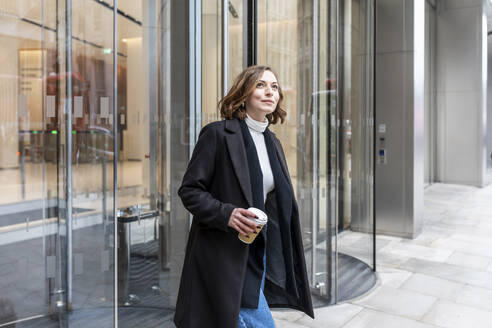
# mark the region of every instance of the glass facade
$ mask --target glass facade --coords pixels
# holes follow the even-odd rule
[[[364,293],[374,285],[373,183],[373,1],[349,0],[228,1],[106,0],[1,1],[0,13],[2,52],[0,56],[0,277],[0,326],[20,320],[35,327],[69,327],[74,326],[133,327],[145,322],[171,327],[191,218],[176,194],[201,126],[219,119],[217,104],[254,52],[257,63],[269,65],[276,71],[285,94],[286,123],[271,128],[283,143],[299,207],[309,277],[316,305],[336,303]]]

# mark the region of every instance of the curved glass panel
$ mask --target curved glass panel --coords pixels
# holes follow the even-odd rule
[[[314,302],[320,304],[327,301],[333,303],[351,298],[365,292],[351,287],[352,281],[369,281],[370,287],[376,282],[372,270],[373,255],[372,212],[372,48],[372,8],[362,1],[348,0],[321,2],[314,0],[264,1],[258,2],[258,63],[272,66],[276,72],[285,95],[284,105],[288,112],[286,124],[272,127],[283,143],[298,202],[309,276],[313,293],[321,297]],[[345,247],[346,242],[355,236],[359,239],[355,249]]]
[[[184,211],[177,193],[188,158],[189,138],[187,134],[189,122],[188,91],[190,82],[186,73],[189,53],[182,40],[186,38],[188,20],[185,2],[119,0],[118,5],[117,35],[118,45],[118,165],[118,188],[117,192],[118,216],[118,327],[155,326],[173,327],[172,320],[174,313],[189,224],[189,215]]]
[[[114,274],[112,206],[113,180],[113,133],[109,115],[112,111],[113,79],[112,75],[113,59],[105,50],[112,50],[112,11],[95,1],[63,1],[48,0],[2,2],[0,22],[11,28],[1,30],[0,38],[10,53],[0,61],[2,107],[0,125],[9,132],[9,138],[2,137],[0,167],[4,170],[1,215],[2,232],[0,252],[3,263],[12,270],[1,270],[2,292],[2,315],[0,325],[19,319],[37,327],[65,327],[72,323],[83,324],[89,322],[84,311],[97,309],[94,313],[105,320],[99,321],[99,327],[112,327],[114,319]]]
[[[338,214],[338,285],[337,302],[355,297],[368,291],[376,284],[376,278],[373,273],[374,238],[373,231],[373,111],[373,19],[374,1],[345,0],[340,3],[339,13],[340,17],[339,52],[340,64],[339,85],[340,91],[339,98],[340,114],[338,163],[340,170],[340,176],[338,182],[339,203]],[[354,280],[358,282],[355,287],[345,288]]]
[[[326,235],[320,238],[319,233],[321,229],[326,233],[326,211],[322,216],[325,220],[319,221],[319,197],[320,183],[325,184],[324,188],[326,196],[326,173],[320,176],[319,168],[327,168],[325,159],[321,163],[318,159],[320,154],[319,132],[326,136],[327,130],[319,130],[320,101],[324,106],[323,118],[326,119],[327,91],[320,92],[318,80],[326,78],[325,74],[320,74],[319,47],[319,9],[317,1],[295,0],[297,1],[258,1],[258,63],[271,66],[276,72],[284,94],[284,106],[288,114],[285,123],[271,127],[283,144],[298,204],[306,255],[306,260],[312,289],[319,287],[326,294],[327,278],[327,266],[326,257],[321,254],[326,243]],[[324,139],[321,144],[322,154],[326,156],[327,146]],[[322,64],[326,70],[327,63],[325,59]],[[326,20],[323,25],[326,29]]]
[[[228,55],[228,89],[232,86],[235,78],[240,74],[244,67],[244,47],[243,36],[244,30],[243,26],[244,22],[244,13],[245,9],[243,8],[244,0],[228,0],[229,6],[228,10],[229,14],[228,21],[228,48],[229,46]]]
[[[66,60],[71,62],[71,66],[66,68],[71,80],[71,95],[66,94],[71,101],[71,117],[72,129],[64,133],[71,133],[71,165],[66,172],[67,190],[71,192],[73,209],[80,209],[78,214],[73,210],[72,219],[68,215],[66,220],[67,242],[66,250],[67,264],[67,283],[68,325],[77,324],[90,324],[89,314],[94,314],[99,318],[101,327],[112,327],[114,320],[114,234],[113,201],[115,182],[113,178],[115,151],[113,144],[115,136],[113,128],[113,64],[113,11],[94,1],[82,0],[67,2],[72,8],[67,11],[67,24],[70,28],[71,48],[67,53]]]
[[[219,119],[219,114],[217,105],[223,94],[222,87],[222,18],[222,0],[214,1],[202,1],[202,11],[201,15],[202,25],[202,47],[201,52],[202,78],[201,82],[202,86],[202,97],[201,122],[202,126]]]
[[[243,0],[232,0],[228,1],[228,9],[227,26],[223,16],[223,0],[217,0],[213,1],[202,1],[202,23],[201,27],[202,43],[201,61],[202,69],[202,85],[201,92],[202,96],[201,117],[201,126],[220,119],[220,113],[218,110],[218,103],[224,94],[224,78],[227,78],[227,85],[226,89],[230,88],[235,79],[243,69]],[[227,29],[227,49],[224,49],[225,46],[222,32],[223,28]],[[223,58],[223,52],[227,52],[227,57]]]
[[[242,0],[192,2],[157,0],[119,0],[115,9],[112,0],[22,0],[0,2],[0,40],[3,46],[0,55],[0,274],[0,327],[20,320],[37,327],[95,326],[101,327],[126,326],[171,326],[191,218],[177,195],[194,140],[193,131],[218,118],[217,103],[244,66],[246,55],[244,38],[246,9]],[[369,282],[363,275],[374,268],[373,210],[372,87],[373,1],[349,0],[257,0],[257,63],[274,67],[285,94],[284,105],[288,112],[286,124],[271,127],[283,143],[299,207],[309,277],[316,305],[339,302],[351,297],[348,281]],[[117,49],[115,62],[113,35],[116,31]],[[227,21],[223,15],[223,3],[227,3]],[[223,29],[227,30],[227,40],[223,40]],[[116,219],[112,202],[117,204]],[[191,45],[201,44],[200,50]]]

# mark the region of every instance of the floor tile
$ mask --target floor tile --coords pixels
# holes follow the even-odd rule
[[[440,249],[429,247],[422,246],[418,245],[407,244],[393,243],[393,242],[382,248],[379,253],[389,253],[395,255],[403,256],[412,258],[416,258],[439,262],[444,262],[452,253],[452,251],[444,249]]]
[[[444,232],[440,231],[433,231],[429,230],[425,230],[419,235],[416,238],[412,239],[405,239],[401,241],[404,245],[405,243],[410,244],[425,246],[429,246],[438,239],[443,237]]]
[[[400,265],[400,268],[406,270],[421,273],[440,278],[464,284],[468,284],[473,286],[492,289],[492,272],[472,270],[454,265],[445,263],[440,263],[416,259],[411,259]]]
[[[308,327],[301,325],[297,323],[292,323],[294,322],[287,321],[280,319],[274,319],[276,327],[277,328],[308,328]]]
[[[462,252],[456,251],[444,262],[464,267],[471,269],[481,270],[485,270],[491,262],[491,258]]]
[[[436,325],[447,328],[466,328],[470,327],[477,328],[490,328],[492,321],[492,312],[482,310],[444,300],[439,300],[425,316],[422,320],[427,323]]]
[[[303,313],[299,311],[291,310],[282,310],[272,309],[271,312],[274,319],[281,319],[281,320],[293,322],[303,317]]]
[[[404,238],[400,237],[391,236],[381,235],[377,235],[376,238],[378,240],[385,240],[394,241],[398,242],[404,240]]]
[[[434,297],[421,294],[410,291],[402,290],[389,287],[381,286],[368,296],[353,303],[360,305],[387,313],[392,314],[399,315],[414,319],[420,319],[432,306],[437,299]]]
[[[380,277],[382,286],[386,286],[396,288],[400,287],[406,279],[407,280],[412,274],[412,272],[407,271],[394,268],[381,265],[378,265],[377,271]]]
[[[445,299],[454,300],[459,292],[464,288],[464,285],[455,282],[422,274],[416,273],[404,282],[400,288],[403,289],[412,291],[426,295],[434,296],[435,297]]]
[[[455,301],[457,303],[462,304],[489,311],[492,311],[492,290],[488,289],[480,288],[472,286],[465,286],[458,294]]]
[[[434,327],[434,326],[410,319],[381,312],[368,309],[365,309],[357,315],[347,324],[343,328],[401,328],[430,328]]]
[[[487,267],[486,271],[491,272],[492,272],[492,261],[491,264]]]
[[[364,237],[365,236],[361,233],[352,232],[348,231],[346,231],[339,234],[338,239],[339,245],[350,245]]]
[[[350,320],[361,311],[364,309],[360,306],[346,303],[344,304],[336,305],[328,307],[323,308],[315,309],[315,318],[314,320],[308,316],[304,316],[300,319],[295,322],[308,327],[315,328],[324,327],[337,328],[341,327]]]
[[[487,245],[492,247],[492,239],[490,235],[480,236],[475,235],[477,234],[471,234],[459,232],[458,233],[454,233],[450,235],[449,239],[454,240],[461,241],[470,243]]]

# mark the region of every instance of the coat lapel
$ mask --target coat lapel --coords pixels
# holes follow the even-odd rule
[[[253,201],[249,171],[244,143],[242,134],[239,123],[237,119],[225,120],[225,129],[231,133],[226,138],[226,142],[234,171],[237,177],[241,189],[248,203],[249,207],[253,206]]]

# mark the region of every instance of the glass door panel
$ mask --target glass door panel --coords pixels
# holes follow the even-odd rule
[[[215,1],[202,1],[201,31],[202,39],[201,65],[202,67],[202,86],[201,93],[202,97],[201,122],[202,127],[211,122],[220,120],[220,114],[218,108],[218,102],[232,85],[235,79],[243,69],[244,65],[243,40],[243,7],[244,1],[240,0],[234,0],[228,1],[227,13],[229,14],[225,20],[223,16],[223,0],[217,0]],[[223,29],[226,28],[227,44],[223,41]],[[227,84],[224,91],[224,83]]]
[[[9,135],[2,134],[1,142],[2,194],[1,215],[2,233],[0,250],[2,291],[2,315],[0,325],[15,320],[23,320],[24,324],[39,327],[66,327],[70,324],[84,325],[89,322],[88,313],[95,315],[90,320],[98,320],[99,327],[113,327],[114,287],[113,235],[111,219],[112,201],[110,197],[114,184],[112,180],[112,133],[108,115],[111,111],[112,79],[112,58],[104,51],[112,46],[112,11],[94,1],[64,1],[46,0],[2,2],[0,22],[10,27],[0,32],[0,37],[8,52],[2,52],[0,71],[2,108],[0,121],[1,129]]]
[[[190,219],[176,193],[186,166],[189,146],[189,108],[186,102],[189,98],[188,90],[190,82],[185,74],[189,55],[182,42],[187,30],[188,19],[185,2],[151,1],[146,0],[132,1],[118,1],[118,64],[118,188],[117,192],[118,214],[118,327],[155,326],[174,327],[173,319]],[[170,17],[181,17],[171,21]]]
[[[244,31],[243,27],[244,21],[244,10],[243,6],[244,2],[243,0],[229,0],[228,15],[228,56],[227,67],[228,83],[227,88],[231,87],[235,79],[242,71],[245,64],[243,42],[243,35]]]
[[[314,0],[264,1],[258,0],[258,63],[271,66],[278,74],[280,84],[285,94],[285,107],[288,113],[286,124],[272,127],[284,146],[299,206],[309,276],[313,294],[320,296],[317,301],[334,303],[354,297],[349,282],[356,278],[372,288],[375,277],[372,272],[373,250],[372,189],[372,60],[372,4],[356,0],[337,0],[322,2]],[[358,236],[362,254],[356,253],[345,247],[354,235]]]
[[[329,77],[331,65],[328,48],[330,25],[325,15],[320,22],[320,7],[318,1],[308,0],[276,1],[259,1],[258,2],[258,63],[271,66],[278,75],[279,82],[284,94],[284,106],[287,112],[286,123],[271,127],[283,144],[298,204],[305,249],[305,254],[311,287],[320,296],[329,297],[329,266],[332,259],[328,254],[326,232],[330,223],[327,214],[329,206],[328,156],[329,146],[327,138],[330,131],[326,126],[331,103],[334,101],[326,84]],[[326,14],[331,5],[324,4],[321,8]],[[320,33],[324,39],[321,44],[325,47],[320,53]]]
[[[48,137],[45,132],[45,110],[43,99],[46,83],[45,79],[48,61],[52,65],[56,56],[54,43],[50,43],[49,49],[52,56],[48,59],[46,36],[43,27],[49,19],[43,13],[43,5],[41,1],[5,1],[0,4],[0,22],[3,27],[0,33],[2,48],[0,56],[0,204],[0,287],[2,291],[0,298],[0,325],[24,319],[44,320],[47,327],[57,327],[57,321],[45,320],[45,316],[55,311],[52,293],[59,285],[54,283],[55,279],[59,282],[60,272],[60,251],[56,246],[59,241],[57,226],[57,190],[56,179],[57,165],[56,161],[47,162],[46,158]],[[55,40],[55,34],[51,32],[51,40]]]
[[[222,16],[222,0],[217,0],[213,1],[202,1],[201,26],[201,36],[202,40],[201,57],[201,74],[202,78],[201,82],[202,88],[201,93],[202,97],[201,102],[201,125],[202,127],[211,122],[218,120],[220,116],[217,105],[223,94],[222,83],[223,56],[222,32],[223,25]]]
[[[170,283],[170,262],[171,228],[169,202],[170,196],[168,178],[167,137],[165,116],[170,109],[166,93],[162,94],[163,108],[158,107],[160,89],[170,87],[164,83],[169,74],[161,74],[158,68],[168,69],[166,48],[160,48],[163,53],[159,53],[159,44],[169,37],[165,29],[170,27],[159,25],[168,23],[168,15],[169,5],[165,6],[165,1],[118,1],[118,64],[118,188],[117,192],[118,214],[118,319],[119,327],[134,327],[144,322],[149,326],[156,326],[163,323],[170,324],[173,314],[174,300],[170,295],[173,288]]]
[[[316,262],[320,264],[315,268],[318,281],[316,292],[332,303],[336,302],[335,293],[337,284],[336,283],[337,226],[336,222],[337,202],[336,180],[337,176],[337,120],[338,116],[337,77],[338,72],[337,59],[337,35],[338,29],[337,0],[328,1],[319,3],[318,28],[319,33],[318,38],[319,46],[317,50],[319,63],[319,73],[317,77],[317,90],[313,99],[313,105],[317,112],[314,126],[316,130],[315,136],[318,150],[314,159],[317,163],[317,185],[316,196],[318,211],[317,218],[313,227],[313,234],[316,234],[318,249],[315,254]]]
[[[304,152],[309,155],[312,150],[310,131],[303,130],[311,119],[309,108],[311,99],[310,95],[312,64],[310,56],[299,58],[304,54],[311,54],[310,44],[299,44],[301,39],[308,36],[312,27],[307,20],[312,19],[312,13],[304,11],[304,6],[300,6],[299,2],[310,4],[313,1],[263,1],[259,0],[257,5],[258,17],[258,64],[271,66],[277,74],[280,85],[284,94],[284,106],[287,111],[286,123],[271,127],[282,142],[285,151],[294,188],[300,207],[307,211],[301,217],[310,220],[311,205],[304,206],[304,202],[310,198],[312,181],[312,163],[309,156],[303,156]],[[299,20],[300,14],[308,17],[305,23]],[[309,148],[304,148],[306,140]]]
[[[340,172],[338,179],[338,216],[337,220],[338,246],[337,276],[339,281],[337,289],[337,301],[343,301],[365,293],[375,285],[377,279],[373,273],[374,265],[373,203],[373,82],[373,23],[374,1],[342,0],[339,9],[339,61],[339,114],[340,120],[338,134],[338,165]],[[359,281],[356,288],[346,288],[349,280]]]
[[[113,178],[115,151],[113,145],[114,140],[113,119],[113,31],[113,10],[98,2],[87,0],[73,0],[66,3],[71,5],[71,10],[65,18],[66,24],[71,27],[71,49],[65,49],[66,57],[65,61],[71,61],[71,67],[65,66],[66,86],[65,103],[69,103],[71,110],[71,130],[66,128],[68,116],[58,120],[62,135],[71,136],[70,140],[65,137],[67,144],[71,142],[71,152],[65,144],[67,154],[64,158],[72,164],[64,170],[67,181],[65,189],[70,190],[71,198],[67,205],[67,215],[65,227],[67,232],[66,256],[67,262],[67,282],[68,326],[79,325],[90,325],[97,320],[99,327],[114,327],[114,231],[113,194],[116,181]]]

